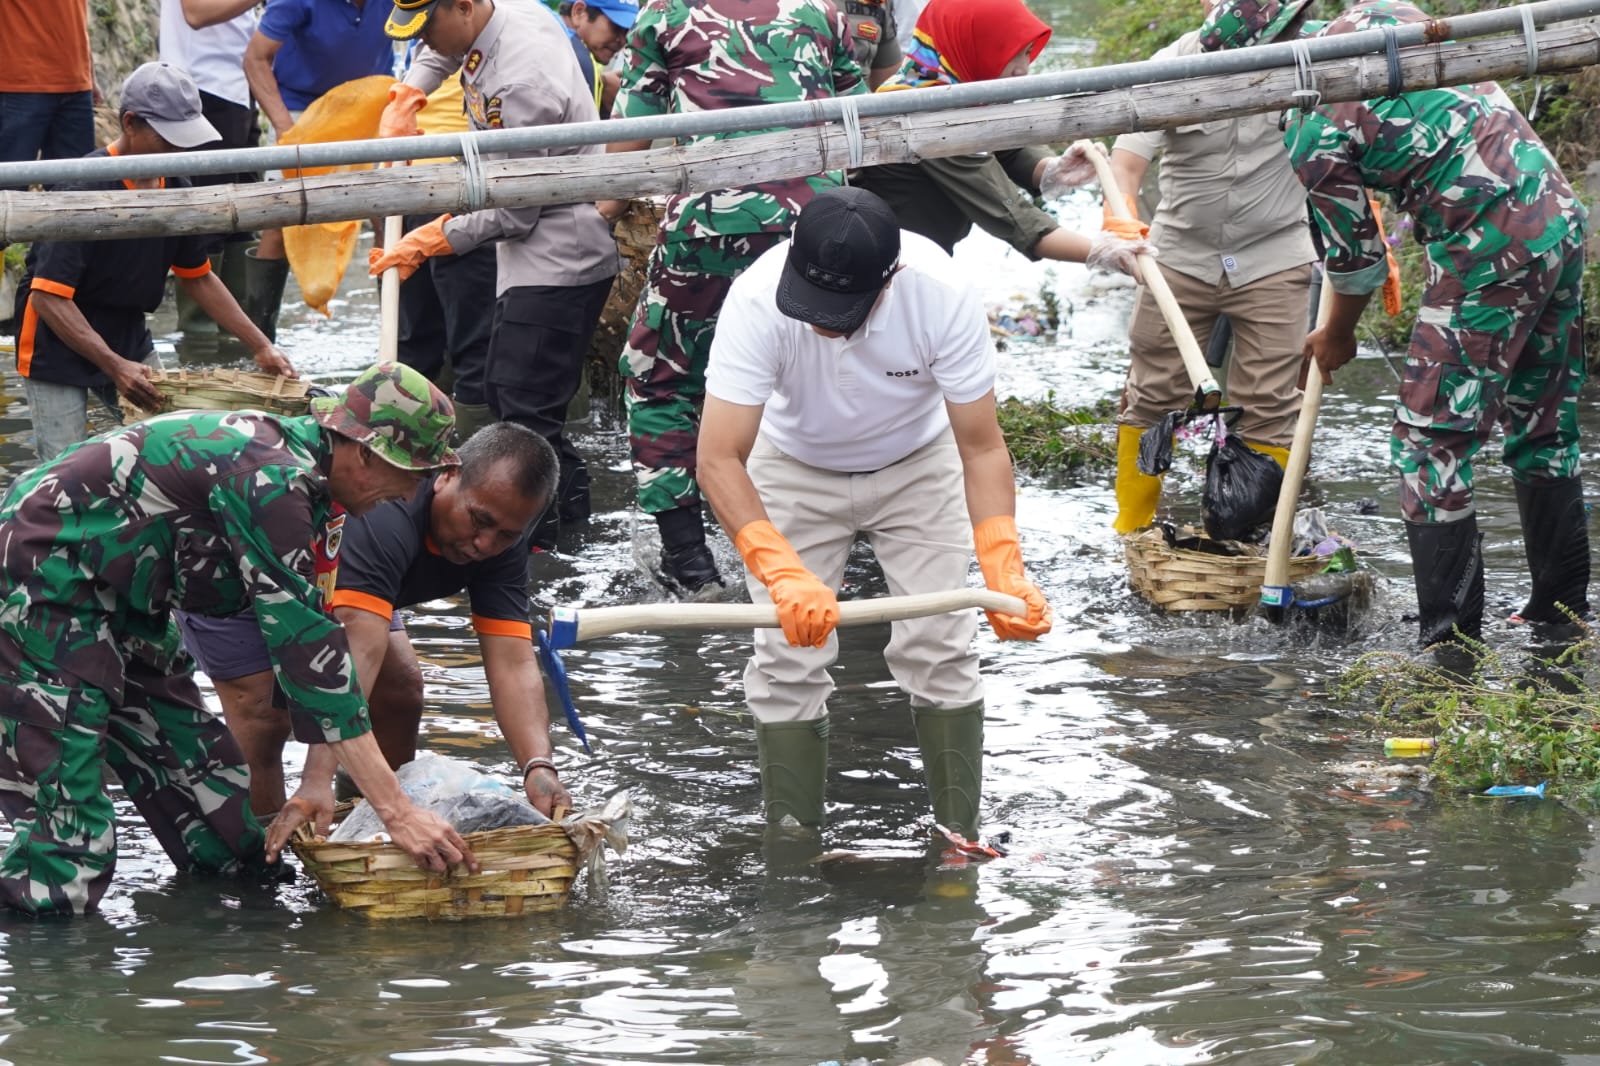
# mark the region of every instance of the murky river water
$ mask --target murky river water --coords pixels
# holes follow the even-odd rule
[[[597,755],[587,759],[558,725],[563,775],[586,801],[628,788],[637,806],[634,843],[601,884],[581,885],[566,911],[523,921],[374,925],[340,914],[303,881],[275,892],[178,877],[125,804],[118,880],[100,917],[41,923],[0,916],[0,1061],[16,1063],[815,1063],[834,1059],[896,1064],[927,1055],[946,1063],[1572,1063],[1600,1061],[1600,861],[1589,818],[1555,802],[1489,802],[1371,784],[1344,764],[1375,756],[1379,745],[1323,694],[1324,682],[1362,651],[1409,645],[1409,566],[1384,455],[1393,372],[1372,352],[1344,372],[1324,405],[1311,488],[1383,578],[1379,600],[1353,636],[1152,613],[1127,590],[1106,480],[1024,484],[1017,508],[1030,567],[1056,608],[1057,629],[1037,645],[1002,645],[982,635],[988,695],[986,830],[1012,833],[1011,856],[979,867],[933,870],[921,857],[924,803],[910,719],[879,658],[886,628],[850,631],[838,669],[827,845],[881,856],[778,873],[763,860],[753,735],[739,695],[746,633],[614,637],[567,656]],[[533,561],[534,590],[541,603],[617,604],[659,595],[638,570],[624,436],[603,410],[580,437],[596,472],[597,517],[563,555]],[[1003,355],[1003,392],[1088,400],[1113,393],[1120,379],[1128,290],[1090,291],[1081,269],[1057,268],[1053,284],[1075,311],[1058,344],[1017,344]],[[427,670],[426,745],[507,772],[461,602],[425,604],[410,625]],[[354,292],[329,322],[293,319],[284,341],[305,372],[336,380],[368,363],[375,348],[374,300]],[[1519,606],[1527,585],[1507,475],[1487,462],[1481,476],[1491,619]],[[983,238],[959,250],[994,300],[1037,291],[1045,271]],[[0,462],[12,473],[29,463],[27,412],[9,370],[0,404]],[[1194,510],[1200,480],[1194,472],[1172,477],[1166,499]],[[852,595],[884,594],[881,579],[861,560],[849,572]],[[1492,623],[1490,641],[1513,648],[1522,637]],[[738,572],[731,546],[719,541],[725,569]],[[1362,498],[1381,501],[1377,515],[1357,514]]]

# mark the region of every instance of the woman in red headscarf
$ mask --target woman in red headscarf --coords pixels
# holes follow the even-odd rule
[[[1054,217],[1034,205],[1032,198],[1055,154],[1044,146],[865,168],[851,182],[876,193],[892,205],[902,228],[925,236],[949,252],[977,224],[1031,258],[1087,262],[1094,266],[1133,274],[1134,253],[1149,250],[1142,242],[1098,232],[1092,237],[1062,229]],[[1053,33],[1021,0],[931,0],[919,17],[902,67],[877,90],[883,92],[990,80],[1027,75]]]

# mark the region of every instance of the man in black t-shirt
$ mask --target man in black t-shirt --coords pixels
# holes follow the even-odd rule
[[[559,461],[545,438],[517,424],[500,422],[483,428],[457,449],[462,465],[427,480],[408,502],[381,505],[359,518],[348,517],[325,549],[338,562],[328,607],[345,627],[363,689],[385,695],[370,702],[374,734],[393,768],[414,759],[423,704],[421,670],[403,627],[392,627],[396,610],[466,591],[496,719],[518,768],[528,801],[546,814],[572,802],[553,765],[543,682],[532,641],[527,571],[530,529],[553,494]],[[331,816],[334,762],[320,759],[322,744],[312,747],[298,791],[284,809],[301,817],[280,818],[271,831],[269,846],[304,820]],[[231,723],[254,776],[278,771],[288,729],[285,713],[274,709],[245,729]],[[219,649],[217,631],[184,631],[191,650],[204,666]],[[236,679],[235,686],[256,680],[270,690],[271,674]]]
[[[117,392],[145,407],[159,408],[161,397],[149,380],[145,362],[153,357],[153,343],[144,317],[162,302],[168,269],[175,273],[187,294],[223,328],[246,344],[260,370],[293,376],[291,363],[251,322],[209,266],[205,236],[165,236],[96,241],[39,241],[31,247],[17,298],[17,371],[24,378],[39,458],[46,461],[87,436],[87,397],[91,390],[115,413]],[[146,63],[129,76],[121,88],[120,136],[92,157],[171,153],[216,140],[219,134],[203,116],[198,90],[187,72],[166,63]],[[92,182],[60,187],[76,192],[189,186],[185,177]]]

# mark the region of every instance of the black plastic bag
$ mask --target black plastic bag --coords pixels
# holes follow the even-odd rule
[[[1140,439],[1137,463],[1138,470],[1147,476],[1160,476],[1169,470],[1173,461],[1175,431],[1190,417],[1187,411],[1174,411],[1166,414],[1154,425],[1144,431]]]
[[[1249,448],[1243,440],[1218,426],[1219,443],[1214,443],[1207,460],[1206,478],[1202,501],[1203,524],[1207,535],[1216,540],[1251,541],[1258,539],[1259,528],[1272,523],[1283,478],[1283,470],[1273,458]]]

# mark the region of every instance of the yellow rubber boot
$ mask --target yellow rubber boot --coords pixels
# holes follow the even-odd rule
[[[1112,527],[1118,534],[1126,534],[1148,525],[1153,521],[1161,493],[1162,479],[1158,476],[1148,476],[1139,471],[1137,464],[1140,440],[1146,428],[1130,425],[1118,425],[1117,464],[1114,487],[1115,498],[1118,512]]]
[[[1266,455],[1276,461],[1280,467],[1286,469],[1289,456],[1289,449],[1246,440],[1246,444],[1250,449],[1262,454]]]

